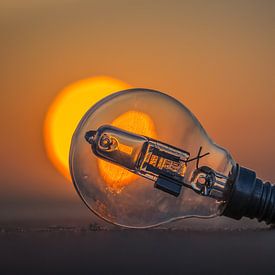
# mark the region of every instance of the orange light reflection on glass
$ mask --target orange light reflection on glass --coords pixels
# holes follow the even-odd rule
[[[136,111],[129,111],[124,113],[115,119],[112,123],[113,126],[132,132],[136,134],[148,136],[152,138],[156,138],[156,133],[153,121],[148,115],[142,112]],[[108,186],[109,190],[113,192],[120,193],[123,189],[126,186],[135,180],[138,176],[130,172],[123,168],[111,163],[105,161],[101,159],[98,159],[99,171],[105,182]]]

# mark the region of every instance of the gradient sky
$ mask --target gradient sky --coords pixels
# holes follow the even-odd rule
[[[1,129],[0,218],[18,214],[24,206],[69,202],[78,204],[80,201],[72,185],[59,174],[48,160],[43,145],[43,121],[48,107],[56,95],[64,86],[80,79],[103,74],[120,79],[135,87],[148,87],[165,92],[177,98],[192,110],[212,138],[219,144],[229,149],[237,162],[257,171],[259,177],[275,182],[275,170],[273,166],[275,159],[275,131],[274,127],[275,115],[275,1],[199,1],[161,0],[157,1],[139,0],[56,1],[6,0],[0,2],[0,41]]]

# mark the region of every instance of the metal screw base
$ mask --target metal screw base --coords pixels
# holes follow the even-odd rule
[[[228,199],[224,206],[223,210],[221,214],[222,215],[236,219],[239,219],[243,217],[248,217],[252,219],[257,218],[259,222],[264,221],[268,224],[275,223],[275,186],[267,182],[265,183],[261,180],[257,178],[255,172],[243,167],[239,167],[235,178],[229,190]]]

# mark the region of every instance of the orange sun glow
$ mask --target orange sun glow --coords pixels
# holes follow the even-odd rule
[[[72,135],[78,123],[87,110],[93,105],[103,98],[120,90],[130,89],[129,85],[119,80],[108,77],[94,77],[75,82],[68,86],[61,91],[50,106],[46,116],[44,127],[44,138],[46,151],[49,158],[53,164],[63,176],[70,180],[69,164],[68,162],[69,156],[69,152]],[[121,115],[113,120],[112,125],[135,133],[156,138],[156,133],[152,119],[147,114],[140,112],[131,110]],[[109,188],[109,189],[118,193],[127,185],[136,179],[136,175],[120,167],[105,161],[98,159],[98,166],[100,174]]]

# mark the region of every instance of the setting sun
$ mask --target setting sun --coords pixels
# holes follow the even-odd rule
[[[46,150],[49,158],[54,165],[63,176],[70,180],[70,175],[68,162],[70,145],[72,136],[80,120],[88,109],[103,98],[115,92],[122,90],[129,89],[131,86],[119,80],[108,77],[95,77],[76,82],[64,88],[53,102],[49,109],[45,120],[44,133],[44,138]],[[130,110],[117,117],[112,121],[112,125],[137,134],[144,135],[156,138],[156,133],[154,124],[151,118],[146,113]],[[135,180],[138,176],[118,166],[100,159],[98,159],[98,166],[99,172],[109,190],[118,193],[127,185]]]
[[[130,88],[130,86],[124,82],[110,77],[101,76],[86,79],[78,81],[64,88],[57,96],[49,108],[46,117],[44,127],[44,141],[47,154],[51,161],[58,170],[63,175],[68,179],[70,179],[69,166],[68,162],[69,156],[69,151],[71,139],[78,123],[87,110],[101,99],[115,92]]]

